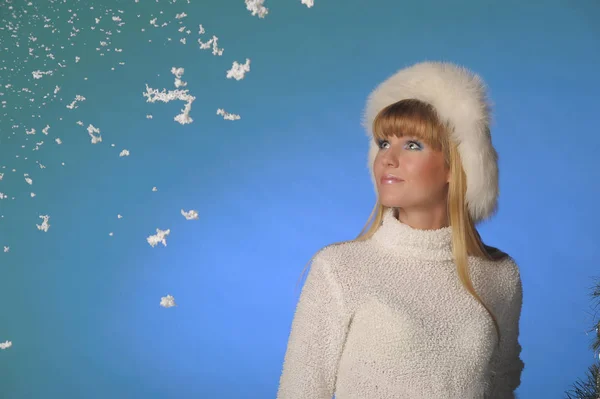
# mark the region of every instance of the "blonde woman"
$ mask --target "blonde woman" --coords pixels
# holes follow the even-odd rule
[[[360,399],[514,398],[524,365],[520,357],[519,325],[522,303],[522,285],[518,266],[509,255],[482,242],[475,224],[494,215],[497,209],[498,185],[497,153],[492,144],[490,132],[490,110],[484,83],[477,75],[464,68],[445,62],[422,62],[400,70],[377,87],[368,98],[363,122],[370,138],[368,164],[378,200],[366,226],[355,240],[326,246],[315,254],[294,315],[277,394],[278,399]]]

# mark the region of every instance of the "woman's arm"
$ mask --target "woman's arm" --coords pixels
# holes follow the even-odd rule
[[[521,375],[524,368],[524,363],[520,357],[522,348],[519,342],[519,322],[521,313],[523,296],[522,284],[517,265],[511,260],[512,272],[510,275],[512,283],[508,291],[507,300],[504,306],[501,320],[499,320],[501,335],[500,345],[495,352],[491,362],[491,386],[486,397],[490,399],[513,399],[516,397],[514,392],[521,383]]]
[[[277,395],[277,399],[331,399],[334,393],[337,370],[338,365],[349,324],[349,316],[345,307],[340,286],[332,273],[328,263],[317,254],[313,261],[297,305],[290,333]]]

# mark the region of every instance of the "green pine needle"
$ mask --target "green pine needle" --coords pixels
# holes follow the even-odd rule
[[[591,366],[586,374],[585,380],[578,380],[570,391],[564,392],[567,396],[566,399],[600,399],[600,363],[596,363]],[[600,318],[597,317],[597,309],[600,305],[600,281],[592,288],[591,292],[592,300],[594,304],[593,307],[596,311],[594,318],[594,326],[592,330],[595,334],[595,337],[591,345],[591,349],[593,350],[596,359],[600,359]]]

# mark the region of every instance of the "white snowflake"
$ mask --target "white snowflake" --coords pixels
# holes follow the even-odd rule
[[[34,79],[39,79],[44,75],[52,75],[53,73],[53,71],[49,70],[51,71],[42,72],[44,71],[36,70],[38,71],[33,71],[32,74]]]
[[[39,217],[43,219],[43,221],[42,225],[36,225],[38,229],[38,230],[42,231],[47,232],[50,226],[51,225],[47,222],[49,221],[49,216],[47,215],[40,215]]]
[[[66,106],[67,108],[72,109],[77,108],[79,107],[75,104],[78,102],[81,102],[86,100],[86,98],[80,95],[76,95],[76,97],[74,101],[70,104]]]
[[[99,129],[90,124],[87,129],[88,133],[91,138],[91,142],[92,144],[96,144],[100,142],[102,142],[102,137]]]
[[[163,307],[168,308],[176,306],[175,300],[173,296],[169,295],[165,296],[167,297],[162,297],[160,302],[160,306]]]
[[[218,109],[216,114],[218,115],[222,115],[224,120],[238,120],[242,117],[238,116],[240,115],[228,113],[223,109]]]
[[[191,210],[187,212],[185,212],[182,208],[181,210],[181,214],[188,220],[197,220],[199,216],[198,217],[198,212],[195,210]]]
[[[167,89],[163,89],[160,93],[157,89],[152,89],[146,83],[146,93],[143,93],[143,97],[147,97],[147,102],[153,103],[157,101],[161,101],[167,103],[173,100],[179,100],[186,101],[185,107],[181,110],[181,114],[174,117],[174,120],[183,125],[193,122],[193,120],[189,115],[193,101],[196,99],[187,92],[190,90],[176,90],[165,92]]]
[[[154,248],[157,244],[162,243],[165,247],[167,246],[166,239],[166,235],[167,237],[170,233],[170,229],[165,230],[161,230],[157,228],[156,230],[158,234],[147,237],[147,242]]]
[[[246,59],[245,64],[241,64],[235,61],[234,61],[231,69],[227,71],[227,75],[226,76],[228,79],[233,78],[237,80],[240,80],[244,78],[245,74],[245,73],[250,71],[250,59]]]
[[[246,3],[247,10],[251,11],[253,16],[257,14],[259,18],[264,18],[268,13],[268,9],[263,5],[265,0],[245,0],[245,5]]]
[[[222,56],[224,51],[224,49],[220,49],[218,46],[218,37],[213,35],[211,39],[210,40],[206,42],[202,42],[202,40],[198,38],[198,42],[200,46],[200,49],[203,50],[210,49],[212,46],[212,54],[218,56]]]

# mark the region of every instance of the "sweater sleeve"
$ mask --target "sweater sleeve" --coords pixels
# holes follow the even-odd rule
[[[524,368],[524,363],[520,356],[522,348],[519,342],[519,322],[521,313],[523,293],[521,280],[517,271],[517,277],[516,282],[513,286],[505,306],[502,319],[499,320],[501,335],[500,344],[495,353],[491,361],[491,385],[487,399],[516,399],[515,391],[521,382],[521,375]]]
[[[301,292],[292,323],[277,394],[277,399],[331,399],[334,393],[338,365],[349,324],[349,317],[343,301],[341,289],[326,261],[316,255],[313,261],[305,283]]]

